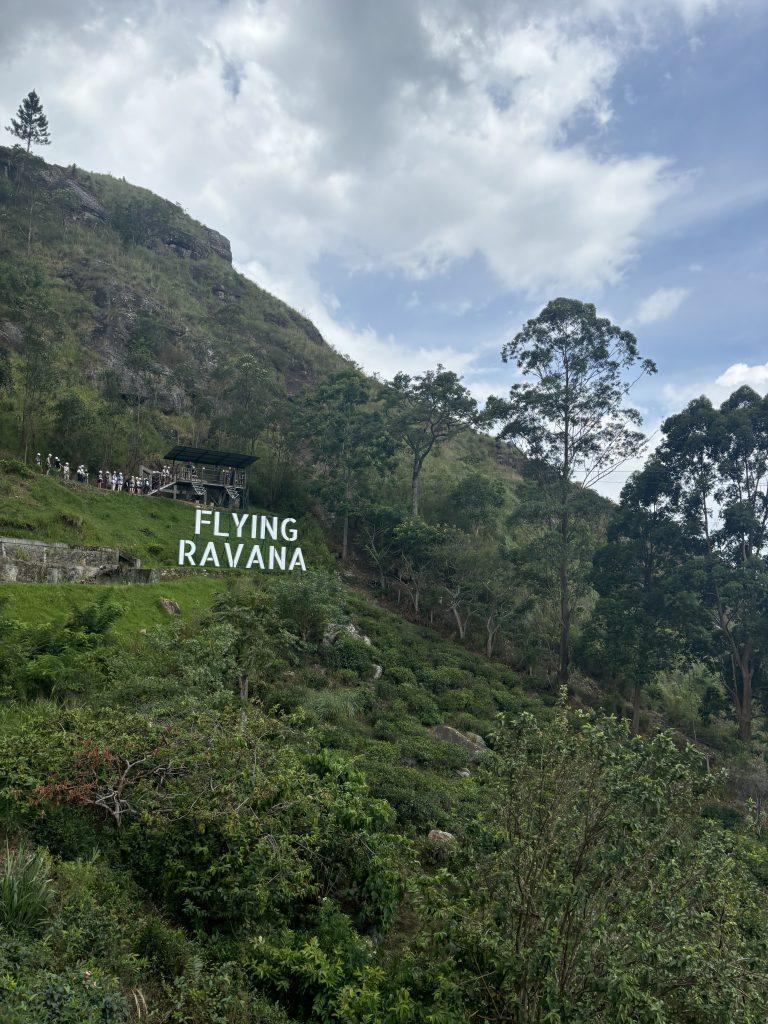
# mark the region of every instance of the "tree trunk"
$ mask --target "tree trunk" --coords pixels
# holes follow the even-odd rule
[[[493,626],[490,621],[486,621],[486,628],[487,635],[486,644],[486,656],[490,659],[492,656],[495,639],[499,626]]]
[[[569,591],[567,545],[569,524],[568,507],[564,505],[561,514],[561,549],[559,571],[560,608],[560,632],[558,681],[561,686],[568,684],[570,653],[569,645],[570,633],[570,617],[571,613]]]
[[[342,543],[342,563],[347,562],[348,552],[349,530],[349,505],[351,494],[351,486],[348,480],[345,489],[345,503],[343,520]]]
[[[452,609],[457,626],[459,634],[461,640],[464,641],[466,635],[466,631],[469,619],[468,615],[463,622],[455,605]]]
[[[412,471],[411,509],[412,515],[417,517],[418,513],[419,491],[419,477],[420,467],[415,459],[414,461]]]
[[[639,733],[640,709],[640,704],[641,684],[635,680],[632,693],[632,711],[631,734],[636,737]]]
[[[742,681],[742,690],[738,721],[739,740],[750,745],[752,737],[752,710],[751,705],[752,691],[752,670],[749,657],[746,655],[739,665]]]

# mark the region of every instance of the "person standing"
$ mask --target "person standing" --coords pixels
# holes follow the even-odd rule
[[[35,458],[35,465],[37,470],[42,472],[42,457],[40,452],[37,452]]]

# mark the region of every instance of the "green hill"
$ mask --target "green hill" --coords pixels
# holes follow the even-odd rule
[[[574,671],[566,694],[555,685],[557,598],[543,480],[509,448],[465,428],[425,460],[418,517],[411,514],[408,458],[387,432],[402,408],[340,359],[306,319],[232,270],[228,242],[168,202],[121,181],[0,149],[0,450],[0,535],[115,548],[161,571],[154,584],[3,584],[0,599],[0,1018],[4,1024],[297,1024],[467,1024],[471,1022],[606,1024],[756,1024],[768,1000],[768,853],[763,812],[744,799],[756,768],[735,743],[714,673],[702,664],[658,675],[644,697],[642,738],[598,709],[627,710],[622,686]],[[178,440],[249,449],[258,456],[251,506],[298,517],[307,572],[177,571],[178,540],[190,533],[192,506],[64,482],[28,467],[37,449],[101,467],[130,469]],[[595,603],[588,572],[611,506],[584,491],[574,529],[574,639]],[[310,433],[329,423],[371,459],[355,466],[355,482]],[[342,523],[351,524],[350,558],[340,561]],[[352,426],[338,394],[359,394]],[[730,782],[708,768],[730,755]]]

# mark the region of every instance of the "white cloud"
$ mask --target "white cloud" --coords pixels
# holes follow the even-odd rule
[[[715,380],[715,385],[728,389],[730,393],[737,388],[746,385],[761,393],[768,391],[768,363],[751,366],[743,362],[733,364]]]
[[[676,312],[690,293],[690,289],[682,287],[659,288],[641,302],[631,320],[632,324],[647,325],[668,318]]]
[[[331,341],[373,370],[440,355],[457,368],[470,366],[471,358],[439,345],[414,351],[350,324],[312,277],[316,262],[327,255],[352,271],[402,273],[417,283],[470,260],[483,260],[502,288],[538,297],[553,289],[593,292],[621,277],[661,205],[677,186],[663,155],[608,156],[570,137],[574,118],[589,118],[598,129],[611,118],[610,91],[622,59],[656,31],[668,31],[671,17],[690,28],[715,5],[713,0],[585,0],[566,5],[560,0],[395,0],[329,4],[316,0],[189,0],[182,5],[171,0],[45,1],[32,5],[12,4],[0,49],[0,104],[4,120],[32,85],[42,94],[55,140],[45,157],[117,174],[179,202],[196,217],[229,235],[238,262],[288,301],[302,302]],[[681,289],[662,289],[649,309],[670,309]]]
[[[669,383],[663,388],[662,395],[665,408],[668,413],[679,411],[687,403],[701,395],[708,396],[715,405],[719,405],[740,387],[746,385],[752,388],[760,394],[768,394],[768,363],[751,365],[742,362],[733,364],[717,377],[701,378],[692,382]]]

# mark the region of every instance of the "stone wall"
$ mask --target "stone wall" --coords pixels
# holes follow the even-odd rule
[[[135,583],[153,582],[159,575],[158,570],[141,568],[139,561],[127,559],[115,548],[94,548],[8,537],[0,537],[0,582],[15,582],[53,583],[62,582]]]

